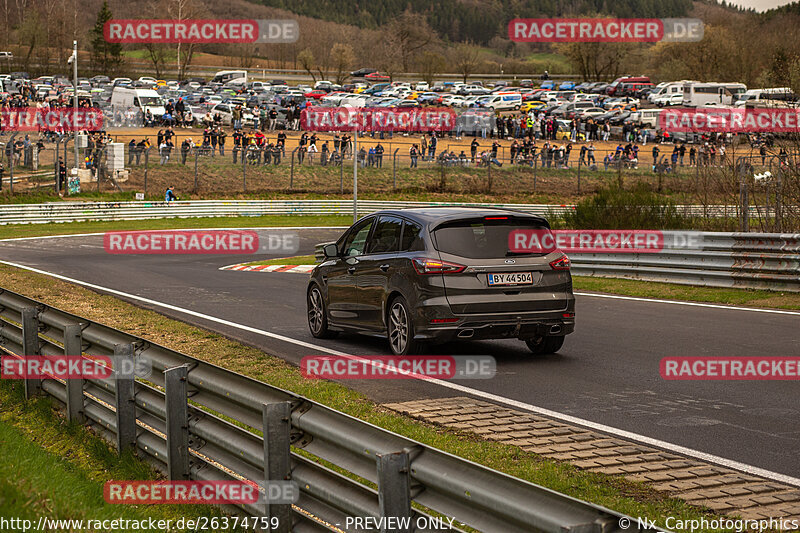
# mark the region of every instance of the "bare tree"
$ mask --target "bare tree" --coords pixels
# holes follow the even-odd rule
[[[436,36],[435,32],[430,26],[424,16],[407,10],[397,17],[391,20],[385,29],[385,33],[392,38],[398,48],[399,53],[400,63],[404,72],[408,72],[413,56],[431,43]]]
[[[204,11],[201,5],[195,0],[169,0],[167,7],[168,18],[180,21],[196,18],[200,18]],[[178,80],[183,79],[191,62],[196,49],[196,43],[187,43],[177,42],[177,74]]]
[[[332,64],[333,70],[335,73],[335,80],[337,84],[343,83],[347,77],[347,73],[350,68],[355,62],[355,55],[351,45],[342,43],[335,43],[331,50]]]
[[[443,71],[446,65],[444,59],[440,54],[428,51],[424,51],[421,55],[418,61],[418,67],[423,78],[429,85],[433,84],[435,76]]]
[[[621,70],[626,59],[630,57],[632,46],[628,44],[618,43],[569,43],[557,47],[558,51],[566,56],[575,69],[579,72],[584,80],[599,80],[617,77]]]
[[[464,83],[466,83],[469,76],[475,73],[479,63],[479,48],[475,46],[470,42],[457,44],[450,52],[450,62],[456,72],[462,76]]]
[[[315,62],[313,53],[310,48],[306,48],[298,53],[296,57],[297,62],[299,62],[302,68],[311,76],[314,83],[316,83],[316,76],[314,72]]]

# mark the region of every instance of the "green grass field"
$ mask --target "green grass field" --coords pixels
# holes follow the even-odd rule
[[[103,496],[103,486],[107,480],[139,480],[158,479],[156,472],[129,452],[120,456],[101,438],[90,433],[80,425],[68,423],[54,412],[51,401],[43,397],[25,401],[20,381],[0,380],[0,493],[0,516],[31,521],[35,526],[41,517],[57,520],[115,520],[147,521],[150,517],[156,520],[172,520],[174,525],[181,518],[194,518],[204,516],[224,516],[219,509],[209,506],[187,505],[116,505],[106,503]],[[74,523],[46,526],[43,531],[135,531],[137,527],[95,528],[79,527]]]

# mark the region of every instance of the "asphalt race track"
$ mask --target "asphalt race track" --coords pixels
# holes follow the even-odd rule
[[[659,374],[659,360],[666,356],[775,356],[800,354],[800,313],[775,313],[591,296],[577,295],[577,326],[558,355],[532,359],[522,341],[468,341],[436,347],[431,353],[493,355],[497,360],[498,375],[492,380],[463,380],[457,385],[653,438],[793,477],[800,477],[797,450],[800,446],[800,402],[795,381],[664,381]],[[317,341],[307,330],[305,310],[306,274],[220,271],[221,266],[252,260],[254,256],[208,255],[111,255],[104,252],[102,235],[0,241],[0,259],[209,316],[199,317],[135,300],[136,304],[216,331],[298,364],[303,356],[326,353],[302,342],[351,354],[389,354],[383,340],[352,336],[341,337],[333,341]],[[347,382],[379,402],[402,401],[418,398],[464,396],[467,392],[432,383],[411,380]],[[330,229],[301,229],[301,254],[313,253],[314,243],[333,240],[342,230]],[[299,345],[269,334],[302,341]]]

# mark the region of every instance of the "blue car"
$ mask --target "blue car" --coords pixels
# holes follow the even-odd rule
[[[551,80],[547,80],[547,81],[542,82],[540,88],[548,90],[552,90],[555,86],[555,82]]]
[[[565,81],[567,82],[562,82],[559,86],[559,90],[574,90],[575,88],[575,82],[571,81]]]

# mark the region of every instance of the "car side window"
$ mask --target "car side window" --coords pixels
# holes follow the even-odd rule
[[[359,256],[364,254],[366,244],[374,218],[370,218],[363,221],[351,229],[344,241],[342,248],[342,254],[345,258]]]
[[[378,222],[374,233],[370,240],[367,253],[373,254],[397,252],[400,243],[403,220],[399,218],[388,216],[381,216]]]
[[[413,251],[424,251],[425,247],[424,242],[421,236],[422,231],[422,227],[415,223],[408,221],[404,221],[403,229],[400,246],[400,251],[404,252]]]

